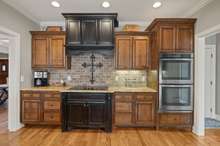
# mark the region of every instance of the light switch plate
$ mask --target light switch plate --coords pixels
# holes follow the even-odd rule
[[[21,75],[20,80],[20,82],[24,82],[24,77],[25,76]]]

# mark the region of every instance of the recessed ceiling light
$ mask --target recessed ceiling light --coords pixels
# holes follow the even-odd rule
[[[102,7],[107,8],[111,7],[110,6],[110,3],[108,1],[104,1],[102,4]]]
[[[158,8],[162,6],[162,3],[160,1],[156,1],[153,5],[154,8]]]
[[[51,4],[53,7],[59,8],[60,7],[60,3],[56,1],[52,1]]]

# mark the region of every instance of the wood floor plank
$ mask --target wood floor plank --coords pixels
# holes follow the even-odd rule
[[[165,129],[157,131],[155,129],[133,128],[115,128],[112,133],[106,133],[101,130],[76,130],[62,133],[60,127],[36,126],[27,126],[16,132],[8,132],[7,127],[7,110],[0,108],[0,146],[220,146],[220,129],[214,129],[206,130],[206,137],[199,137],[188,131],[175,130],[171,129]]]

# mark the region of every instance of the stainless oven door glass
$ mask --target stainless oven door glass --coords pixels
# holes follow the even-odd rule
[[[191,84],[193,81],[193,64],[191,59],[161,59],[160,66],[160,83],[165,84],[171,83],[172,84]]]
[[[160,85],[160,109],[163,110],[172,110],[176,111],[183,110],[192,110],[193,100],[192,101],[193,97],[193,86],[191,85]]]

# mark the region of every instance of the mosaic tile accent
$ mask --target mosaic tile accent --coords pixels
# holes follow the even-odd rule
[[[147,81],[146,76],[147,78],[146,71],[135,71],[137,70],[133,71],[123,70],[124,71],[119,70],[121,71],[116,71],[113,73],[111,85],[113,86],[128,87],[146,87],[147,85]]]
[[[158,74],[157,70],[148,70],[147,73],[147,81],[148,85],[147,83],[148,87],[152,88],[156,90],[158,89]]]

